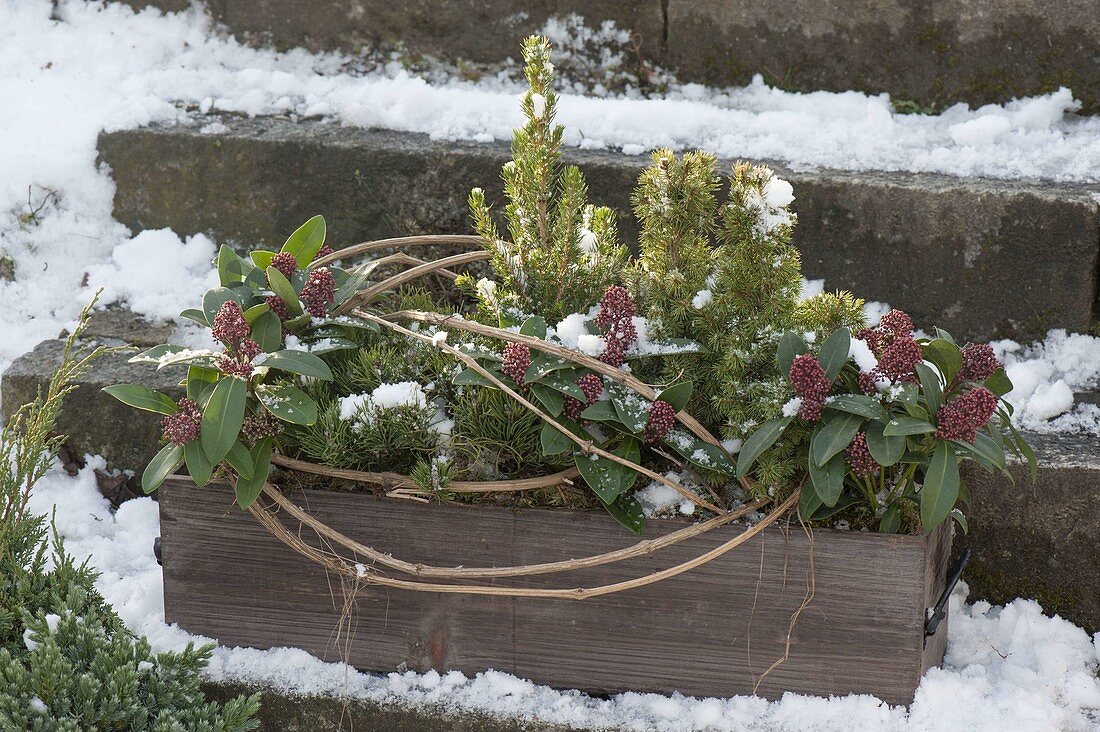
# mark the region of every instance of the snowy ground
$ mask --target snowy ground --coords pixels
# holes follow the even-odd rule
[[[628,693],[601,700],[575,692],[561,692],[492,670],[469,679],[458,672],[417,674],[411,672],[374,675],[347,671],[342,665],[325,663],[298,649],[257,650],[219,647],[207,675],[213,679],[259,682],[297,693],[338,695],[346,691],[354,697],[413,705],[433,705],[596,728],[611,726],[633,730],[860,730],[980,732],[1080,731],[1100,729],[1100,634],[1091,639],[1082,629],[1063,619],[1045,616],[1037,603],[1020,599],[1002,608],[980,602],[965,604],[962,591],[952,599],[946,664],[927,673],[910,708],[890,707],[872,697],[816,698],[790,694],[773,704],[758,698],[703,699]],[[104,463],[94,458],[75,479],[56,469],[36,487],[31,508],[44,516],[56,508],[56,521],[69,552],[80,558],[88,556],[103,574],[97,586],[133,631],[147,636],[156,650],[180,649],[192,636],[163,622],[163,577],[150,549],[160,527],[156,505],[149,497],[128,501],[113,516],[97,489],[93,469]]]
[[[0,368],[67,325],[99,285],[107,287],[106,301],[126,301],[136,312],[167,319],[214,282],[209,266],[216,244],[202,235],[183,240],[170,230],[131,232],[113,220],[110,172],[96,167],[96,134],[161,121],[189,123],[211,111],[331,118],[345,124],[425,132],[442,139],[507,139],[519,116],[516,83],[501,75],[475,83],[419,78],[392,66],[354,77],[343,73],[349,60],[338,56],[257,51],[216,36],[197,12],[166,17],[75,0],[0,1],[0,98],[15,101],[0,119],[0,333]],[[928,674],[911,709],[890,708],[867,696],[828,700],[789,696],[772,705],[760,699],[700,700],[629,694],[605,700],[554,691],[500,674],[351,676],[347,686],[355,696],[479,709],[594,727],[613,724],[639,730],[715,729],[1082,730],[1100,726],[1096,640],[1066,621],[1045,617],[1034,602],[1019,600],[1004,608],[965,604],[954,599],[947,665]],[[660,144],[785,162],[793,166],[920,171],[1088,182],[1100,180],[1100,118],[1076,119],[1071,91],[975,110],[959,105],[937,116],[897,116],[887,97],[848,93],[788,94],[757,83],[741,89],[711,90],[695,85],[673,85],[663,98],[565,96],[560,107],[571,145],[618,147],[633,155]],[[189,636],[163,623],[161,574],[148,549],[159,530],[155,505],[149,498],[130,501],[114,516],[94,487],[93,463],[76,479],[54,472],[39,485],[32,501],[43,514],[54,507],[69,550],[92,561],[104,573],[99,586],[134,631],[148,635],[157,648],[179,648]],[[1072,405],[1072,391],[1094,388],[1100,378],[1100,339],[1054,332],[1040,345],[995,344],[1012,370],[1021,423],[1031,428],[1100,430],[1100,408]],[[295,650],[266,651],[219,648],[210,676],[271,683],[303,692],[341,692],[345,671]]]

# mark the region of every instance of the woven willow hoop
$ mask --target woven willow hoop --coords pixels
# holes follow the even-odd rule
[[[615,367],[564,346],[454,316],[418,311],[400,311],[381,316],[358,307],[380,294],[425,275],[437,273],[452,279],[456,276],[450,267],[488,259],[480,236],[414,236],[367,242],[348,247],[314,261],[313,267],[384,249],[408,246],[441,245],[479,246],[478,250],[427,261],[400,251],[373,261],[373,265],[411,265],[408,269],[362,288],[337,310],[444,350],[574,442],[583,454],[600,456],[665,485],[689,501],[716,514],[713,518],[624,548],[577,559],[507,567],[440,567],[406,561],[354,540],[326,525],[292,502],[275,485],[266,482],[261,495],[269,502],[255,500],[248,509],[259,522],[289,547],[328,570],[359,582],[415,591],[579,600],[649,585],[701,566],[745,543],[792,510],[799,500],[801,485],[757,523],[715,547],[673,567],[616,583],[582,588],[527,588],[469,584],[451,584],[390,577],[385,569],[414,577],[450,580],[487,580],[562,573],[609,564],[646,555],[718,529],[773,502],[764,498],[733,510],[725,510],[663,475],[607,451],[563,427],[556,419],[499,379],[469,355],[446,342],[406,328],[396,321],[420,322],[523,345],[578,363],[614,380],[652,401],[659,394],[649,385]],[[379,485],[400,496],[429,495],[407,475],[389,472],[368,472],[338,469],[276,454],[271,462],[291,470]],[[546,476],[504,481],[452,481],[446,489],[458,493],[488,493],[533,490],[568,483],[579,474],[575,467]],[[725,449],[713,435],[687,412],[678,412],[677,420],[705,443]],[[301,538],[303,528],[315,532],[323,548],[315,547]],[[299,525],[296,532],[287,527],[277,514],[286,514]],[[347,559],[331,547],[339,547],[369,564]],[[743,478],[742,485],[751,490],[753,482]]]

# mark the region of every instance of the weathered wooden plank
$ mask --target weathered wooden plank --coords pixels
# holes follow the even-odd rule
[[[942,587],[950,530],[926,538],[818,530],[809,535],[797,526],[768,529],[751,542],[702,567],[653,585],[582,601],[490,597],[365,588],[357,594],[348,660],[359,668],[386,672],[403,664],[412,670],[455,669],[472,674],[491,667],[547,684],[601,693],[633,690],[720,697],[752,692],[762,673],[784,654],[792,618],[813,584],[814,596],[790,631],[790,657],[760,681],[757,693],[774,698],[788,690],[819,694],[871,693],[891,703],[909,703],[922,671],[942,658],[942,646],[923,640],[924,613]],[[247,514],[232,508],[231,490],[220,484],[197,490],[186,478],[171,478],[161,492],[166,618],[189,630],[217,638],[224,644],[263,647],[293,644],[330,661],[342,658],[344,637],[336,633],[343,606],[339,580],[284,546]],[[548,510],[510,511],[502,508],[420,503],[344,493],[299,491],[292,498],[335,529],[404,559],[442,565],[495,566],[566,559],[626,546],[636,540],[607,516]],[[606,583],[644,574],[690,559],[743,529],[732,525],[644,557],[569,573],[497,581],[535,587],[572,587]],[[679,520],[649,521],[647,537],[668,533],[683,525]]]

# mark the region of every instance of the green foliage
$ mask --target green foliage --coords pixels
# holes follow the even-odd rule
[[[26,512],[30,492],[55,461],[63,437],[53,433],[63,398],[104,348],[81,350],[78,340],[87,326],[90,304],[66,344],[62,361],[47,387],[34,401],[20,409],[0,432],[0,729],[69,732],[116,730],[242,731],[255,729],[259,697],[237,698],[224,705],[206,702],[199,689],[200,671],[210,657],[211,647],[153,655],[146,640],[133,638],[94,587],[97,573],[85,563],[78,565],[65,551],[61,538],[55,535],[51,546],[44,518]]]
[[[513,133],[512,159],[501,169],[507,203],[505,211],[510,241],[502,238],[480,187],[470,191],[469,205],[475,229],[485,239],[500,285],[492,294],[482,294],[484,308],[501,316],[511,309],[524,314],[537,313],[554,320],[591,305],[616,278],[627,250],[619,243],[613,215],[610,209],[588,205],[585,177],[576,166],[562,166],[560,149],[564,127],[554,124],[558,97],[552,88],[553,74],[548,40],[532,36],[523,43],[526,77],[530,87],[520,102],[527,122]]]
[[[70,584],[64,592],[52,598],[50,612],[26,610],[22,615],[30,650],[14,651],[6,644],[0,651],[0,728],[12,730],[73,731],[126,729],[133,730],[218,730],[242,732],[258,728],[259,695],[234,699],[223,705],[205,701],[200,689],[200,670],[208,662],[213,646],[196,649],[190,644],[180,653],[152,654],[147,640],[133,638],[118,627],[118,621],[110,611],[102,609],[88,583]]]
[[[1024,457],[1035,468],[1035,455],[1012,426],[1009,417],[1011,406],[1001,398],[1013,388],[1001,368],[984,379],[959,378],[964,362],[961,349],[948,337],[915,339],[926,362],[915,362],[913,376],[871,396],[861,391],[858,366],[848,360],[850,333],[845,326],[826,337],[815,352],[798,333],[788,332],[780,340],[779,362],[789,364],[793,354],[814,354],[831,385],[821,418],[811,421],[792,415],[769,420],[752,432],[739,453],[737,470],[739,477],[760,472],[760,466],[777,448],[796,449],[794,460],[807,466],[808,478],[802,489],[799,509],[804,520],[819,521],[843,516],[861,525],[889,533],[933,529],[950,516],[966,528],[965,507],[970,500],[959,470],[961,460],[972,459],[985,471],[998,471],[1011,478],[1006,466],[1006,448]],[[978,425],[972,442],[944,435],[941,407],[954,398],[984,386],[999,398],[998,409],[987,424]],[[869,470],[859,470],[848,449],[860,434],[865,440]]]
[[[317,420],[318,404],[295,384],[293,379],[330,381],[335,377],[321,355],[355,348],[365,332],[377,331],[377,327],[352,317],[332,315],[357,292],[354,287],[342,287],[352,281],[363,285],[362,271],[348,272],[335,267],[314,268],[312,264],[325,242],[326,227],[323,217],[315,216],[296,229],[280,250],[293,258],[288,274],[273,266],[278,253],[258,249],[245,258],[222,246],[216,261],[220,285],[204,294],[200,308],[187,309],[181,314],[209,328],[223,347],[222,351],[188,349],[180,346],[159,345],[136,356],[130,361],[155,364],[159,368],[177,364],[189,365],[185,386],[188,398],[198,407],[201,419],[184,439],[165,431],[168,442],[147,467],[142,477],[143,490],[151,493],[182,464],[199,486],[206,483],[225,462],[242,482],[237,501],[245,508],[262,485],[269,466],[266,448],[257,450],[258,441],[246,431],[247,420],[270,414],[282,425],[310,426]],[[180,418],[181,406],[165,395],[143,387],[125,384],[108,387],[104,390],[134,408]],[[219,311],[232,304],[240,307],[235,318],[242,319],[243,335],[229,335],[214,328]],[[330,275],[335,297],[319,303],[309,292],[309,278],[313,272]],[[280,315],[273,310],[272,299],[286,311]]]

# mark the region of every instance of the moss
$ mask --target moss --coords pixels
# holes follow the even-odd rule
[[[1100,616],[1088,599],[1064,586],[1055,586],[1020,575],[999,572],[979,563],[970,563],[962,576],[971,589],[970,599],[985,599],[990,602],[1001,604],[1019,597],[1035,599],[1047,614],[1057,614],[1080,625],[1090,634],[1100,631]]]

